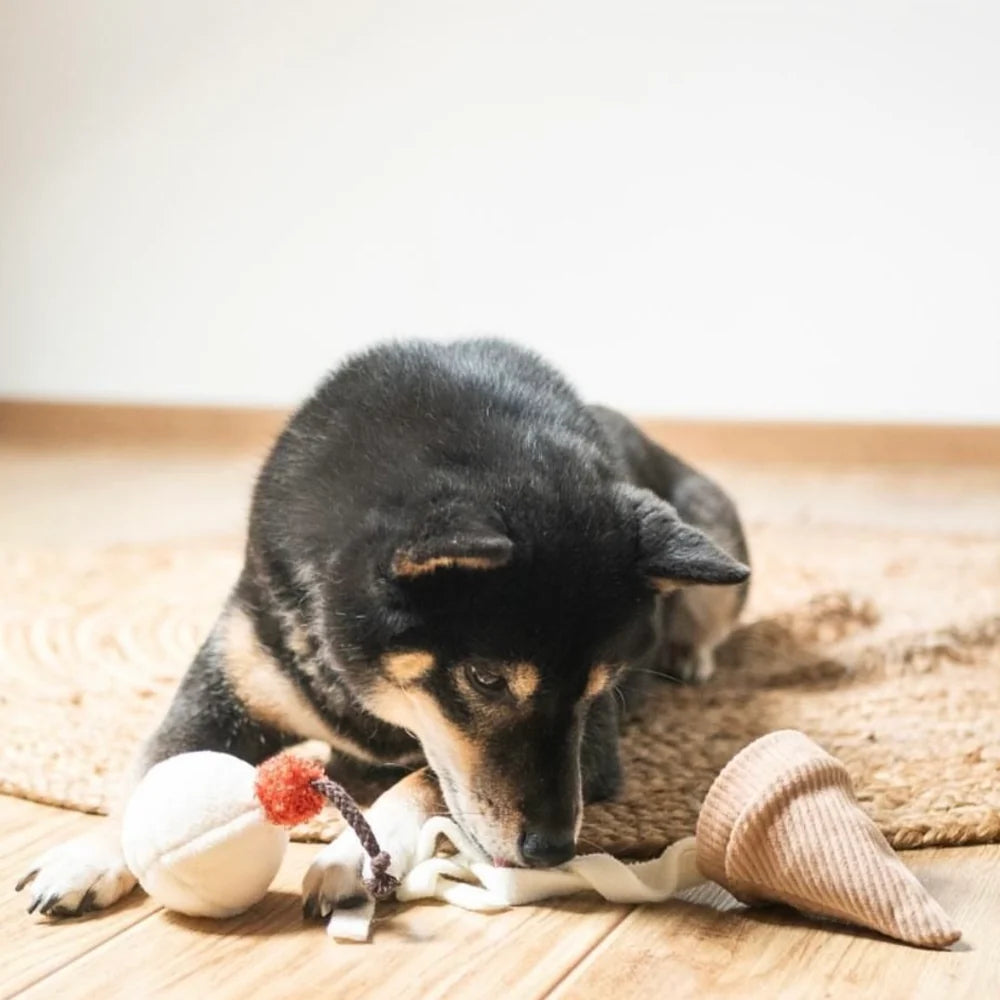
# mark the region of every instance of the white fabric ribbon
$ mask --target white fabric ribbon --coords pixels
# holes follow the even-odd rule
[[[594,891],[607,900],[618,903],[642,903],[662,901],[705,880],[695,865],[695,838],[687,837],[667,847],[661,855],[646,862],[626,863],[608,854],[580,855],[557,869],[495,868],[450,818],[436,817],[426,822],[420,831],[413,868],[402,880],[395,897],[402,902],[435,898],[473,911],[490,912],[584,891]],[[344,941],[367,941],[374,912],[374,903],[356,909],[333,911],[326,931],[334,939]],[[439,854],[441,837],[450,842],[457,852],[447,856]]]

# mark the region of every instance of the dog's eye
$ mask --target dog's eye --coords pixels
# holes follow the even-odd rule
[[[472,664],[466,664],[465,669],[466,676],[472,686],[483,695],[496,696],[507,690],[507,683],[503,675],[484,667]]]

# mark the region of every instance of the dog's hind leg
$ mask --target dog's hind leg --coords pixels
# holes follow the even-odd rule
[[[731,631],[745,599],[739,588],[694,586],[675,593],[676,602],[669,615],[668,636],[662,670],[681,680],[701,684],[710,679],[715,669],[715,650]]]
[[[650,439],[623,415],[603,407],[591,407],[590,411],[601,426],[631,483],[651,490],[674,506],[682,520],[700,529],[728,554],[749,566],[749,557],[745,537],[735,504],[716,483]],[[735,624],[746,599],[748,584],[728,586],[687,585],[660,598],[655,620],[659,648],[653,658],[652,669],[686,681],[701,682],[710,679],[715,667],[715,649],[727,636]]]
[[[186,751],[213,750],[231,753],[255,765],[292,741],[298,719],[289,718],[289,731],[260,720],[259,714],[240,696],[240,671],[258,671],[258,691],[264,677],[271,677],[272,714],[295,715],[291,708],[280,704],[286,681],[253,639],[248,620],[240,609],[229,607],[192,663],[161,725],[143,747],[129,776],[123,783],[119,802],[99,829],[52,848],[33,862],[16,887],[18,891],[30,887],[29,911],[48,916],[75,916],[109,906],[130,892],[137,882],[123,859],[120,831],[121,816],[127,796],[148,768],[159,761]]]

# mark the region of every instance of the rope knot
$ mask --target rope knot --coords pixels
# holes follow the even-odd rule
[[[399,880],[388,871],[391,861],[390,856],[384,851],[380,851],[371,858],[370,866],[371,870],[370,876],[364,879],[365,888],[378,900],[392,895],[399,886]]]
[[[399,886],[399,880],[388,872],[391,861],[390,855],[381,849],[373,831],[357,804],[343,787],[324,775],[314,779],[311,783],[312,787],[322,794],[338,809],[345,820],[354,832],[370,860],[371,875],[363,880],[366,888],[374,898],[379,899],[392,895]]]

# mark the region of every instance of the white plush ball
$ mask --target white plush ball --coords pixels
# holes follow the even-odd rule
[[[256,770],[249,764],[228,754],[204,751],[182,754],[156,764],[142,779],[128,802],[123,819],[122,842],[126,862],[147,893],[166,908],[193,916],[226,917],[241,913],[264,896],[280,867],[289,838],[287,829],[269,823],[255,796]]]

